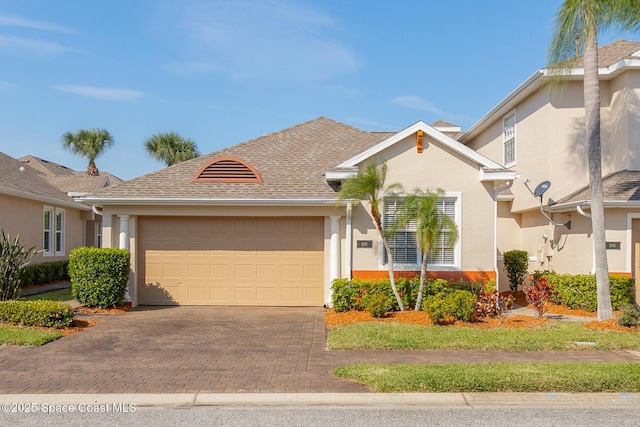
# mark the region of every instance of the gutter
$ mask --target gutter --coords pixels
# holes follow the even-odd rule
[[[86,197],[78,199],[80,202],[101,207],[107,205],[120,205],[131,206],[135,205],[154,206],[242,206],[304,206],[345,207],[353,201],[340,201],[336,199],[259,199],[255,198],[249,199],[237,199],[232,198],[226,199],[184,198],[113,198]]]
[[[71,199],[69,201],[57,199],[53,197],[38,195],[38,194],[5,188],[0,189],[0,193],[23,198],[37,201],[42,202],[56,206],[65,207],[82,210],[90,210],[90,208],[79,203]]]

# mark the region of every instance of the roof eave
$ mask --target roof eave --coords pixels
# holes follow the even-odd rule
[[[8,195],[36,201],[57,206],[82,210],[90,210],[90,207],[83,205],[72,200],[67,201],[50,197],[27,192],[20,191],[7,188],[0,188],[0,193]]]
[[[509,181],[517,179],[517,174],[515,171],[507,170],[494,170],[488,171],[484,169],[480,169],[480,182],[503,181]]]
[[[562,212],[567,212],[576,210],[578,206],[581,207],[590,207],[590,200],[580,200],[576,201],[568,202],[564,203],[560,203],[547,207],[548,210],[561,213]],[[621,200],[604,200],[603,204],[605,208],[640,208],[640,201],[634,200],[627,201]]]
[[[338,165],[338,168],[348,168],[353,167],[374,156],[389,147],[421,130],[435,140],[438,141],[452,150],[473,161],[482,167],[495,168],[502,168],[503,166],[495,162],[455,140],[422,121],[419,121],[410,126],[368,149]]]
[[[150,206],[254,206],[276,206],[321,207],[346,206],[349,202],[331,198],[289,199],[260,199],[256,198],[242,199],[214,199],[192,198],[113,198],[91,197],[83,197],[78,200],[86,204],[98,206],[116,205],[131,206],[137,205]]]

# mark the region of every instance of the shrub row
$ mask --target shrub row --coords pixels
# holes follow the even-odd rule
[[[69,264],[68,260],[63,260],[61,261],[49,262],[37,264],[29,265],[23,268],[20,275],[22,287],[46,283],[69,280],[68,265]]]
[[[597,310],[597,298],[596,279],[595,275],[576,275],[549,273],[544,273],[550,283],[553,284],[555,294],[552,298],[553,302],[572,308],[579,308],[592,312]],[[612,308],[616,310],[627,304],[633,304],[634,300],[634,279],[619,275],[610,275],[610,288]]]
[[[70,305],[62,302],[41,300],[33,301],[25,301],[12,300],[0,302],[0,322],[12,325],[18,325],[61,328],[68,326],[74,321],[74,311]]]
[[[72,295],[79,302],[88,307],[110,308],[122,304],[128,283],[130,270],[130,255],[128,250],[122,249],[98,248],[81,247],[71,251],[69,258],[69,271],[72,287]]]
[[[332,302],[334,310],[338,312],[353,310],[366,310],[375,316],[382,317],[386,311],[396,311],[400,309],[392,292],[389,279],[372,280],[362,279],[335,279],[332,284]],[[399,278],[396,282],[396,286],[404,306],[409,309],[415,306],[419,289],[419,277],[409,278]],[[437,294],[447,288],[448,281],[441,279],[427,279],[423,295],[423,301],[428,296]]]

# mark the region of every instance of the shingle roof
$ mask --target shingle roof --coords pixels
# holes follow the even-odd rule
[[[640,171],[634,171],[624,170],[609,175],[603,178],[603,193],[605,201],[623,202],[632,201],[640,201]],[[589,186],[585,186],[577,191],[559,200],[557,204],[566,204],[586,200],[590,200],[590,191]]]
[[[51,203],[56,202],[66,206],[75,206],[80,209],[84,209],[84,207],[78,204],[70,197],[55,187],[44,180],[41,173],[29,167],[25,167],[23,163],[5,154],[0,152],[0,193],[10,194],[28,198],[34,198],[40,200],[47,200]]]
[[[100,176],[87,176],[85,171],[76,171],[65,166],[30,155],[17,159],[37,172],[39,176],[63,192],[68,193],[88,193],[98,191],[107,184],[112,186],[123,182],[123,180],[107,172],[100,172]]]
[[[143,198],[180,199],[184,198],[203,199],[314,199],[335,198],[335,192],[325,181],[324,174],[342,161],[359,153],[389,137],[392,133],[364,131],[325,117],[320,117],[313,120],[180,163],[153,173],[127,181],[117,186],[94,193],[91,197],[99,198],[136,199]],[[263,179],[263,183],[211,182],[192,182],[201,168],[215,159],[222,156],[237,158],[253,166]]]
[[[608,67],[624,59],[632,58],[634,53],[640,51],[640,42],[620,39],[600,47],[598,50],[598,67]],[[584,66],[583,61],[583,57],[582,55],[577,58],[575,66],[576,67],[580,68]]]

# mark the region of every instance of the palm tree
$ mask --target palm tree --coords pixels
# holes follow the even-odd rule
[[[633,30],[640,28],[640,0],[565,0],[556,17],[556,24],[549,47],[549,57],[550,69],[555,76],[568,77],[568,71],[573,67],[582,47],[584,63],[584,92],[586,139],[588,143],[588,154],[591,215],[596,269],[597,295],[597,320],[602,321],[613,317],[610,294],[609,272],[606,251],[603,193],[602,182],[600,120],[600,92],[598,70],[598,50],[597,39],[598,31],[613,29]]]
[[[77,154],[87,157],[89,161],[86,172],[87,176],[99,176],[99,171],[95,164],[95,160],[100,154],[114,143],[112,136],[105,129],[81,129],[73,133],[67,132],[62,135],[63,147]]]
[[[400,222],[402,227],[412,221],[416,221],[416,239],[422,250],[422,257],[419,290],[415,307],[415,311],[420,310],[424,289],[426,282],[427,267],[429,255],[436,244],[442,240],[445,246],[452,246],[456,241],[458,237],[458,231],[455,221],[445,214],[439,207],[439,201],[443,194],[442,190],[439,189],[434,192],[428,191],[423,192],[418,190],[413,194],[408,195],[404,203],[403,215],[401,215]]]
[[[401,311],[405,310],[401,299],[396,287],[393,266],[393,258],[388,239],[389,230],[385,230],[382,223],[382,218],[380,210],[380,206],[383,201],[383,196],[385,192],[400,187],[396,184],[386,188],[385,184],[387,169],[387,163],[382,163],[379,168],[374,161],[365,164],[359,171],[358,174],[347,179],[342,185],[338,194],[339,200],[355,199],[358,200],[366,200],[370,206],[370,212],[374,220],[377,229],[381,237],[387,256],[387,262],[389,273],[389,277],[392,290]]]
[[[155,159],[163,161],[169,166],[200,156],[195,143],[189,139],[185,139],[174,132],[156,134],[149,138],[145,142],[145,148],[149,155]]]

